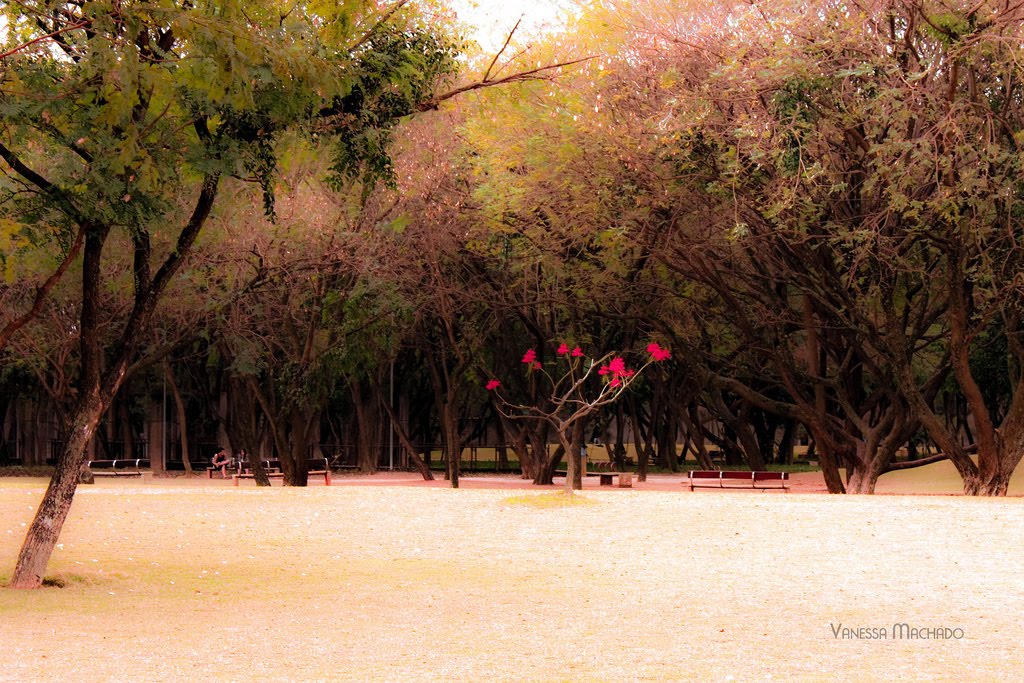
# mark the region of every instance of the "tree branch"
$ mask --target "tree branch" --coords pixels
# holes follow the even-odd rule
[[[85,231],[80,228],[77,233],[75,240],[64,259],[53,274],[36,290],[36,295],[32,307],[24,314],[6,324],[0,333],[0,352],[5,348],[13,334],[36,316],[41,310],[44,302],[49,293],[60,280],[80,252],[83,243]]]
[[[493,68],[500,57],[507,48],[511,41],[523,18],[523,16],[521,16],[509,33],[501,49],[497,52],[487,68],[483,76],[482,81],[487,82]]]
[[[525,71],[515,73],[505,77],[496,79],[488,79],[485,74],[485,79],[462,86],[420,103],[416,107],[417,112],[437,109],[440,103],[469,91],[505,84],[533,80],[541,80],[547,77],[547,72],[564,67],[576,65],[596,58],[596,54],[584,58],[548,65]]]
[[[5,59],[37,43],[45,41],[59,36],[64,33],[86,27],[91,25],[91,20],[83,20],[75,24],[67,26],[47,34],[39,36],[32,40],[15,47],[3,53],[0,53],[0,60]]]
[[[369,40],[375,34],[379,27],[386,23],[400,9],[410,1],[408,0],[398,0],[392,7],[385,11],[379,20],[368,30],[364,34],[356,43],[351,46],[350,51],[355,51]]]

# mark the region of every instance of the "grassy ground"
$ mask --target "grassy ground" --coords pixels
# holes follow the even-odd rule
[[[587,490],[585,505],[565,505],[550,491],[343,485],[302,489],[241,487],[217,480],[162,482],[106,479],[80,490],[50,566],[51,578],[65,587],[23,592],[0,589],[0,681],[316,681],[505,681],[848,680],[1017,680],[1024,660],[1018,614],[1024,609],[1024,506],[1022,499],[980,500],[938,496],[839,497],[773,493]],[[2,479],[0,483],[0,581],[6,581],[46,481],[39,479]],[[892,639],[892,625],[962,629],[962,639]],[[835,628],[886,630],[886,640],[836,638]]]

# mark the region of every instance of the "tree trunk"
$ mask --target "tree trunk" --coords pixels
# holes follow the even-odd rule
[[[499,416],[495,423],[495,428],[497,439],[497,443],[495,449],[495,465],[496,471],[503,472],[509,470],[509,464],[507,452],[507,437],[503,419]]]
[[[715,466],[706,447],[704,429],[701,423],[697,403],[693,401],[687,408],[680,411],[680,416],[687,428],[688,433],[694,445],[696,460],[700,469],[707,470],[714,470]]]
[[[319,420],[319,413],[300,408],[292,408],[289,413],[289,433],[288,448],[280,456],[285,485],[303,487],[308,485],[308,464],[310,436],[314,422]]]
[[[397,435],[402,446],[414,463],[423,478],[428,481],[434,480],[433,474],[430,470],[428,465],[420,456],[415,447],[412,443],[407,431],[399,419],[392,407],[385,398],[382,391],[375,385],[378,401],[389,417],[392,427]]]
[[[252,392],[247,390],[247,382],[238,376],[229,376],[227,382],[228,389],[226,414],[221,414],[221,420],[236,457],[244,449],[256,486],[269,487],[271,483],[263,464],[263,460],[259,453],[260,432],[259,427],[258,404]]]
[[[783,433],[778,447],[776,461],[781,464],[786,465],[792,465],[794,458],[794,444],[797,425],[796,421],[792,419],[785,420]]]
[[[452,488],[459,488],[459,481],[461,469],[461,454],[462,450],[461,437],[458,425],[458,417],[454,413],[453,406],[446,401],[442,408],[442,425],[444,436],[447,472]]]
[[[642,434],[641,413],[638,403],[634,397],[630,396],[628,402],[630,408],[634,446],[636,451],[638,467],[638,482],[645,482],[647,476],[649,455],[645,448],[644,438]]]
[[[60,532],[68,514],[85,460],[87,445],[92,439],[107,406],[94,394],[86,399],[71,418],[71,429],[59,455],[53,476],[24,541],[10,584],[11,588],[31,589],[39,587],[42,583],[46,567],[58,540]]]
[[[558,465],[564,454],[564,447],[560,446],[551,454],[548,444],[549,423],[545,421],[538,424],[535,429],[531,429],[529,433],[531,450],[537,463],[537,473],[533,481],[534,485],[551,485]]]
[[[373,473],[378,471],[381,451],[381,424],[379,407],[382,403],[380,396],[382,392],[378,384],[361,380],[355,380],[350,383],[350,390],[356,417],[357,437],[356,442],[357,462],[361,473]]]
[[[170,363],[165,361],[163,365],[168,387],[171,391],[176,410],[177,419],[179,427],[179,436],[181,447],[182,460],[186,476],[191,476],[193,472],[191,465],[188,444],[188,439],[186,407],[179,392]]]
[[[533,480],[536,476],[538,468],[536,457],[529,445],[529,438],[528,429],[525,423],[516,424],[499,413],[499,419],[504,434],[511,442],[511,447],[518,457],[522,479]]]
[[[579,466],[580,462],[578,447],[573,442],[572,432],[576,430],[569,426],[569,430],[561,429],[555,430],[560,444],[560,450],[564,456],[566,461],[566,475],[563,489],[566,494],[572,495],[574,490],[578,490],[582,489],[582,479]]]
[[[615,412],[614,417],[616,433],[610,456],[615,464],[615,469],[620,472],[627,471],[626,455],[627,453],[624,441],[625,422],[624,415],[624,410],[620,402],[615,407]]]
[[[110,230],[109,226],[92,224],[80,226],[85,234],[85,245],[82,261],[82,290],[79,329],[81,354],[79,380],[80,402],[70,422],[71,429],[53,476],[23,544],[11,582],[11,587],[28,588],[38,587],[71,505],[87,447],[95,434],[99,421],[125,379],[127,368],[163,292],[176,273],[198,235],[214,203],[219,183],[219,176],[207,176],[191,216],[179,234],[177,244],[154,276],[150,278],[148,242],[136,242],[134,270],[135,278],[135,304],[114,348],[112,363],[103,371],[99,308],[102,289],[102,251]]]
[[[582,490],[584,470],[581,446],[584,430],[584,420],[580,419],[571,426],[571,431],[567,434],[560,433],[560,440],[565,448],[565,438],[569,438],[570,448],[566,451],[568,468],[566,480],[567,484],[571,481],[572,489]]]

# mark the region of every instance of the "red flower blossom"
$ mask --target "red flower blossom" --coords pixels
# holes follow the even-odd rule
[[[583,357],[584,355],[580,347],[576,347],[571,351],[571,356],[575,358],[578,357]]]
[[[531,348],[523,355],[522,362],[525,364],[531,365],[535,362],[536,358],[536,354],[535,350]]]
[[[668,350],[661,347],[655,342],[651,342],[647,347],[648,352],[654,361],[658,362],[666,360],[670,358],[671,354]]]
[[[486,383],[485,387],[487,391],[491,391],[496,389],[501,386],[501,382],[495,379],[491,379]]]
[[[557,349],[557,355],[565,355],[569,353],[569,348],[566,343],[563,342]]]
[[[626,372],[625,364],[623,358],[619,357],[614,357],[608,365],[608,370],[615,375],[620,375]]]

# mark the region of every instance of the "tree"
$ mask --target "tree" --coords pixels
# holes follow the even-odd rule
[[[1017,286],[1010,284],[1019,258],[1015,208],[1019,194],[1019,58],[1020,7],[982,3],[880,2],[855,5],[823,1],[813,5],[722,3],[715,6],[716,20],[702,24],[694,14],[676,13],[662,24],[648,24],[648,15],[666,19],[674,8],[659,2],[644,3],[634,16],[640,21],[624,71],[647,77],[650,118],[657,117],[660,155],[675,170],[677,201],[692,208],[669,227],[680,238],[662,254],[683,280],[706,287],[726,325],[714,332],[728,340],[743,340],[718,356],[717,382],[756,405],[802,421],[815,436],[830,491],[844,491],[838,468],[848,467],[847,489],[869,492],[898,449],[922,425],[961,471],[967,492],[1000,493],[1024,450],[1024,399],[1013,399],[999,430],[989,415],[970,362],[976,340],[996,316],[1008,325],[1009,339],[1017,340]],[[964,443],[964,434],[948,429],[934,401],[946,373],[951,371],[972,410],[976,443]],[[750,375],[735,372],[756,354],[752,367],[770,366],[785,400],[776,402],[752,387]],[[978,466],[968,455],[976,447]]]
[[[504,416],[511,420],[539,420],[548,423],[554,429],[568,465],[565,487],[566,494],[582,488],[581,450],[584,421],[598,410],[615,402],[640,376],[650,363],[665,361],[672,355],[653,341],[647,348],[649,359],[637,370],[627,368],[623,357],[609,354],[599,359],[588,359],[579,347],[570,348],[564,341],[557,347],[553,373],[549,372],[537,356],[535,349],[529,349],[521,359],[534,381],[542,385],[541,393],[549,398],[542,405],[512,402],[500,394],[501,382],[496,379],[489,380],[485,388],[493,392]]]
[[[270,1],[241,3],[228,1],[178,7],[138,2],[19,3],[5,8],[8,30],[2,76],[0,153],[7,170],[0,182],[0,210],[6,226],[23,234],[66,235],[69,244],[83,234],[79,328],[81,364],[78,401],[71,415],[69,435],[48,489],[25,539],[10,585],[19,588],[38,587],[74,495],[85,448],[121,384],[159,304],[217,204],[220,188],[233,176],[254,180],[262,190],[267,213],[273,213],[273,188],[279,145],[292,130],[319,144],[334,142],[332,176],[337,183],[388,177],[391,169],[386,147],[394,124],[434,96],[438,81],[454,70],[453,45],[401,12],[378,15],[372,2],[320,5],[308,14]],[[106,358],[98,329],[103,278],[104,248],[116,233],[124,233],[131,244],[133,303]]]

